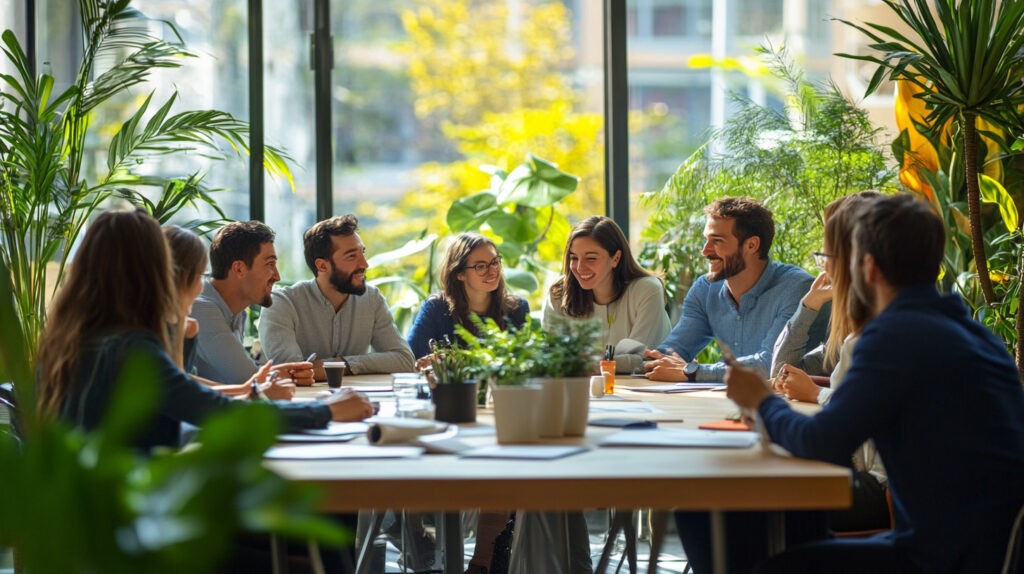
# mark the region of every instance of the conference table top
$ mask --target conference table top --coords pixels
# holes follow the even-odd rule
[[[759,446],[742,448],[598,447],[600,439],[620,429],[588,426],[585,436],[541,440],[541,444],[582,445],[588,451],[556,460],[519,460],[460,458],[455,455],[425,454],[417,458],[375,459],[267,460],[268,466],[290,480],[319,485],[324,491],[323,511],[344,512],[376,508],[399,508],[428,511],[449,511],[468,508],[490,509],[571,510],[602,507],[695,510],[765,510],[842,508],[850,505],[850,470],[822,462],[798,459],[766,452]],[[650,385],[646,380],[619,377],[617,394],[621,399],[592,399],[590,419],[601,417],[635,418],[658,421],[661,428],[690,428],[735,414],[737,409],[721,390],[678,394],[644,393],[624,390],[620,387]],[[480,408],[477,423],[459,426],[472,434],[463,440],[475,446],[494,445],[493,410]],[[378,388],[390,385],[391,375],[346,376],[345,386]],[[322,382],[312,387],[300,388],[295,400],[309,400],[327,388]],[[795,408],[811,413],[818,407],[794,404]],[[616,406],[646,412],[615,412]],[[349,444],[366,444],[364,437]]]

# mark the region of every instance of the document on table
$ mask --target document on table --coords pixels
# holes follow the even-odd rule
[[[491,445],[470,450],[460,453],[461,458],[520,459],[543,460],[557,459],[588,451],[586,447],[566,445]]]
[[[300,432],[280,434],[277,438],[281,442],[347,442],[366,434],[368,427],[367,423],[359,422],[349,423],[331,422],[326,429],[308,429]]]
[[[624,430],[607,437],[600,442],[601,446],[648,446],[673,447],[750,448],[758,442],[758,434],[754,432],[728,431],[716,431],[693,429],[659,429],[645,430]]]
[[[341,444],[334,443],[330,444],[311,444],[278,446],[268,449],[264,456],[268,459],[293,460],[365,459],[390,458],[419,458],[424,452],[423,447],[397,446],[380,447],[376,446]]]
[[[622,401],[615,403],[596,404],[592,401],[589,408],[589,413],[657,413],[664,412],[647,403],[641,402]]]
[[[725,388],[725,384],[713,382],[712,383],[690,382],[678,382],[660,385],[634,386],[621,386],[620,388],[637,392],[665,393],[670,394],[703,391],[710,391],[721,390]]]

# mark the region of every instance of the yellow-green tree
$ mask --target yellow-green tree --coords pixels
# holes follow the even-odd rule
[[[560,215],[576,219],[603,211],[603,144],[601,140],[602,116],[579,111],[580,101],[566,74],[574,60],[569,13],[563,2],[521,2],[514,13],[505,0],[423,0],[418,7],[402,14],[409,39],[401,48],[409,59],[409,72],[417,117],[439,128],[462,158],[448,164],[427,164],[420,169],[418,180],[419,193],[407,195],[399,207],[429,215],[429,229],[445,232],[444,215],[451,202],[489,187],[489,176],[478,168],[489,163],[508,172],[531,152],[582,178],[579,190],[559,204]],[[560,256],[561,244],[551,251]]]
[[[568,75],[574,65],[569,11],[562,2],[542,0],[511,5],[506,0],[423,0],[401,15],[408,38],[397,49],[407,62],[415,112],[422,125],[438,131],[449,142],[457,157],[453,162],[423,164],[416,172],[415,192],[406,194],[393,208],[367,203],[359,207],[381,219],[397,222],[373,231],[375,241],[394,244],[396,239],[426,232],[443,236],[450,233],[444,218],[451,203],[491,187],[491,176],[479,168],[488,164],[508,173],[532,153],[581,178],[577,190],[557,204],[553,219],[543,214],[548,233],[536,247],[536,256],[556,273],[571,221],[603,211],[603,169],[602,115],[580,112],[582,103]],[[433,252],[420,252],[420,256],[403,256],[400,270],[384,266],[379,283],[401,286],[387,293],[398,323],[404,323],[426,290],[437,287],[432,280]],[[535,307],[540,300],[538,290],[529,298]],[[479,231],[493,235],[487,224]]]

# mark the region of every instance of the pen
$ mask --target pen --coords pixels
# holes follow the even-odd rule
[[[317,353],[313,351],[305,360],[305,362],[309,362],[312,363],[317,357]]]

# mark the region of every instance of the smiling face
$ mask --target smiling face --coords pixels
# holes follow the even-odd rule
[[[356,232],[350,235],[331,235],[331,241],[334,248],[329,262],[330,266],[330,284],[340,293],[360,295],[364,294],[366,290],[366,284],[365,273],[369,266],[365,256],[365,247]]]
[[[618,264],[621,257],[620,249],[611,254],[594,239],[590,237],[578,237],[570,243],[568,259],[570,271],[580,285],[582,289],[594,291],[595,299],[606,300],[613,292],[613,271]]]
[[[478,293],[491,293],[499,287],[501,279],[502,269],[498,253],[495,247],[489,244],[483,244],[472,250],[467,258],[462,270],[455,277],[463,283],[467,294]],[[485,271],[481,276],[474,267],[480,265],[485,266]]]
[[[251,267],[246,267],[243,261],[236,261],[234,265],[241,278],[243,292],[249,304],[259,303],[262,307],[269,307],[272,302],[271,294],[274,284],[281,279],[277,267],[277,257],[273,242],[262,243],[259,252],[254,259]]]
[[[739,240],[734,234],[735,220],[727,218],[719,218],[709,217],[704,230],[705,243],[702,253],[709,262],[708,280],[713,282],[730,278],[746,269],[746,260]],[[752,238],[748,238],[745,244],[749,245]]]

